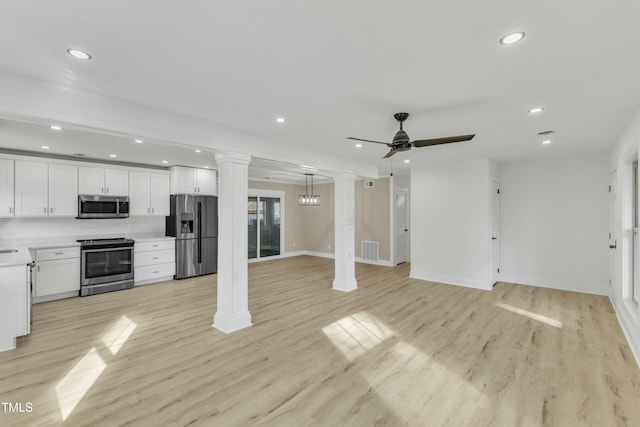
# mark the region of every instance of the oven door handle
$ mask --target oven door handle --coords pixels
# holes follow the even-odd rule
[[[82,249],[81,251],[85,253],[90,252],[98,252],[115,251],[119,251],[134,250],[133,246],[129,246],[131,247],[127,247],[121,248],[123,247],[118,248],[118,247],[111,248],[91,249]]]

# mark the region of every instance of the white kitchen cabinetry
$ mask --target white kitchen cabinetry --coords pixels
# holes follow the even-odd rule
[[[62,164],[49,164],[49,178],[48,182],[49,190],[49,216],[77,216],[78,200],[78,166]]]
[[[35,264],[34,285],[33,294],[35,303],[74,296],[78,296],[80,288],[80,249],[77,245],[73,247],[66,247],[35,250]]]
[[[140,172],[129,172],[130,210],[130,215],[144,215],[165,216],[169,215],[170,187],[170,176],[166,173]]]
[[[153,241],[136,242],[134,248],[134,285],[141,285],[170,280],[174,277],[176,268],[175,259],[175,239],[165,239]]]
[[[80,166],[78,174],[79,176],[79,194],[96,195],[104,195],[125,196],[129,195],[129,175],[127,170],[113,169],[94,167]]]
[[[14,160],[10,159],[0,159],[0,217],[10,217],[14,216]]]
[[[216,178],[216,170],[191,168],[176,166],[171,168],[171,194],[186,194],[209,195],[217,195]]]
[[[27,161],[17,160],[15,163],[15,216],[47,216],[49,211],[48,194],[48,164],[44,162]]]
[[[29,267],[24,265],[17,265],[0,267],[0,299],[0,351],[10,350],[16,347],[15,337],[26,335],[30,333],[30,301],[29,294],[30,290],[29,277]]]

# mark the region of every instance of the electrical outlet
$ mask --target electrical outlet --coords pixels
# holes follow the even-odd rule
[[[296,247],[296,242],[293,242],[293,247]]]
[[[329,244],[328,245],[328,249],[331,249],[331,246],[333,245]]]

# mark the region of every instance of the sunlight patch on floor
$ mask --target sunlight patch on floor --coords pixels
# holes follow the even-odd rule
[[[365,311],[344,317],[322,328],[323,332],[342,353],[351,361],[365,353],[388,338],[394,335],[394,332],[378,319]]]
[[[87,353],[55,387],[62,420],[65,421],[102,373],[107,366],[94,347]]]
[[[124,314],[102,338],[104,345],[108,348],[112,355],[116,355],[136,328],[137,324],[126,316]]]
[[[501,308],[506,310],[529,318],[546,324],[558,328],[562,328],[562,322],[558,320],[542,315],[535,313],[522,309],[507,304],[501,303],[496,303],[495,305]]]
[[[462,401],[477,408],[485,408],[489,410],[491,406],[491,399],[458,374],[448,368],[445,364],[425,355],[425,353],[405,341],[400,341],[382,358],[382,362],[372,371],[366,371],[365,378],[375,392],[404,424],[413,425],[425,425],[423,408],[432,405],[441,409],[427,424],[432,425],[459,425],[455,419],[457,412],[456,406]],[[446,396],[457,396],[454,400]],[[451,418],[436,418],[446,416]]]

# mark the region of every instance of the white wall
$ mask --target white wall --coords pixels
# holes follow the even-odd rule
[[[151,232],[163,234],[165,230],[165,217],[130,217],[123,219],[92,219],[80,220],[73,218],[24,218],[0,219],[0,239],[15,239],[41,237],[66,236],[94,236],[120,234],[144,233]]]
[[[492,163],[489,159],[478,159],[447,164],[427,165],[412,164],[411,177],[411,276],[415,278],[491,290],[489,270],[490,262],[490,191]]]
[[[609,166],[609,172],[616,171],[617,191],[615,215],[614,221],[618,248],[615,252],[615,260],[614,279],[610,296],[621,325],[638,364],[640,365],[640,314],[639,307],[632,301],[630,288],[631,282],[630,272],[632,227],[630,211],[632,190],[631,173],[631,160],[637,157],[640,144],[640,111],[639,109],[614,147]]]
[[[606,295],[608,294],[608,156],[602,153],[563,159],[526,160],[500,164],[501,198],[501,281]]]

